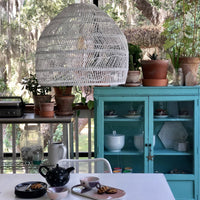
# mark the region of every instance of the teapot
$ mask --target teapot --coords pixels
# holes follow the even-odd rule
[[[39,171],[39,172],[42,176],[46,178],[46,180],[50,186],[55,187],[60,186],[64,186],[67,182],[68,184],[70,172],[74,170],[74,167],[71,167],[66,169],[61,167],[60,168],[58,164],[57,163],[56,167],[51,169],[46,166],[40,166]],[[46,173],[43,172],[43,169],[45,169]]]

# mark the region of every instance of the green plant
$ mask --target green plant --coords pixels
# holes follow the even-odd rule
[[[87,105],[88,109],[91,110],[94,108],[94,101],[92,100],[88,100],[88,97],[91,93],[93,89],[92,90],[92,86],[87,86],[80,88],[82,87],[76,86],[75,89],[76,93],[76,97],[77,95],[79,96],[78,99],[79,97],[78,101],[82,101],[80,102],[84,105]],[[84,97],[83,94],[83,90],[84,92]],[[75,104],[74,105],[75,107]]]
[[[22,89],[26,89],[34,95],[46,95],[51,91],[51,87],[45,86],[43,86],[39,85],[37,78],[35,74],[30,74],[30,76],[28,77],[23,78],[22,80],[22,84],[24,85]]]
[[[200,7],[199,0],[193,0],[188,1],[184,0],[179,0],[176,2],[176,6],[174,10],[174,16],[166,20],[164,24],[164,30],[163,34],[166,40],[165,41],[164,47],[168,52],[173,53],[173,51],[174,47],[178,52],[180,48],[180,56],[183,57],[183,56],[188,57],[196,57],[200,56],[200,26],[199,28],[200,20],[200,11],[199,13]]]
[[[139,69],[141,66],[140,60],[142,59],[142,51],[139,46],[131,44],[131,43],[128,44],[129,54],[129,69],[130,71],[139,70]]]
[[[149,53],[148,56],[151,60],[157,60],[158,56],[156,52],[156,51],[152,54]]]
[[[171,53],[170,51],[169,54],[172,64],[173,65],[176,72],[178,72],[179,66],[180,66],[179,62],[180,54],[180,47],[178,50],[174,47]]]

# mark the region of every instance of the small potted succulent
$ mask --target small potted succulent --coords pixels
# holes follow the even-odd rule
[[[31,93],[32,93],[34,102],[34,110],[35,114],[39,115],[40,107],[40,103],[49,103],[51,100],[51,95],[49,95],[50,90],[51,92],[51,87],[45,86],[41,86],[38,82],[37,78],[35,74],[30,74],[30,76],[28,77],[24,77],[22,80],[22,84],[24,85],[22,89],[26,89],[27,90]]]
[[[143,76],[143,85],[146,86],[165,86],[168,84],[167,75],[168,68],[169,64],[168,60],[164,60],[158,59],[158,54],[157,56],[156,50],[153,54],[149,54],[148,57],[151,59],[149,60],[143,60],[141,61]]]
[[[139,86],[141,83],[141,74],[140,69],[141,65],[140,61],[142,58],[142,51],[139,46],[129,43],[128,45],[129,51],[129,69],[126,82],[126,86]]]

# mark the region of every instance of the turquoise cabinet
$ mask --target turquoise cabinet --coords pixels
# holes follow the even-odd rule
[[[95,157],[106,157],[110,162],[113,170],[118,169],[125,173],[127,169],[132,169],[132,173],[164,173],[172,190],[176,199],[183,200],[198,199],[199,193],[199,168],[200,164],[199,153],[199,117],[200,89],[198,86],[190,87],[186,86],[182,87],[174,87],[94,87],[95,109]],[[125,143],[122,149],[116,152],[105,147],[105,136],[114,132],[125,136]]]

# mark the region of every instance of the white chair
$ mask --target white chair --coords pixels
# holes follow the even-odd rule
[[[68,168],[73,166],[76,169],[72,172],[77,173],[112,173],[112,169],[110,164],[108,160],[104,158],[95,158],[93,159],[62,159],[58,161],[59,166],[64,168]]]

